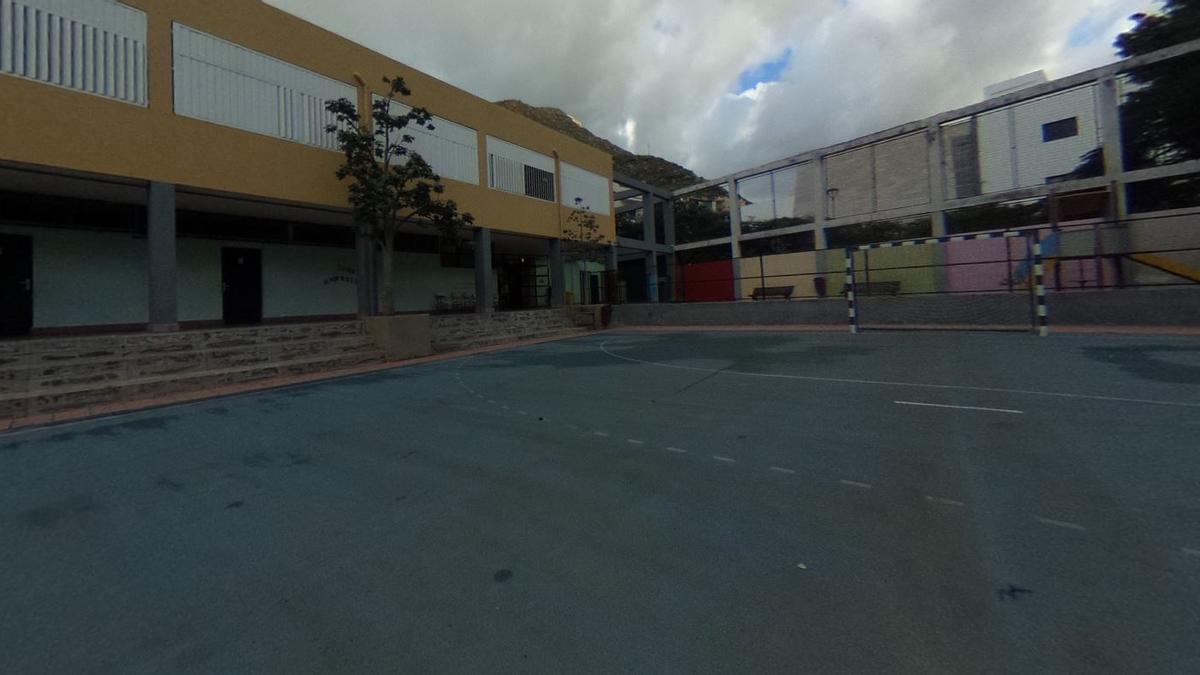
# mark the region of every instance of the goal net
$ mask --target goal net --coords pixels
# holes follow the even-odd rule
[[[1036,332],[1039,324],[1039,285],[1042,269],[1037,238],[1032,233],[1001,232],[862,245],[847,250],[847,292],[852,326],[859,330],[918,330],[1013,331]]]

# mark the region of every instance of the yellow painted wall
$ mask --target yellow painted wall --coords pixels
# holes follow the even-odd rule
[[[756,289],[764,286],[769,287],[794,286],[794,298],[813,298],[817,297],[813,280],[820,273],[819,260],[820,253],[816,251],[774,255],[757,258],[745,258],[741,260],[740,299],[750,298]]]
[[[863,283],[867,281],[866,271],[869,257],[870,282],[901,281],[900,294],[934,292],[937,288],[937,280],[940,270],[935,265],[943,264],[938,260],[939,246],[906,246],[897,248],[873,249],[868,252],[860,251],[855,254],[856,282]],[[909,269],[884,269],[886,268],[911,268]]]
[[[446,194],[486,227],[555,238],[571,210],[561,206],[487,188],[486,135],[492,135],[611,178],[612,156],[256,0],[125,0],[125,4],[148,12],[148,108],[9,76],[0,76],[0,117],[6,126],[0,136],[0,159],[107,175],[168,182],[188,187],[324,206],[345,207],[347,187],[332,176],[342,157],[338,153],[173,114],[172,25],[175,21],[354,86],[354,73],[360,73],[374,93],[384,93],[383,76],[402,75],[414,93],[405,101],[478,131],[482,187],[446,180]],[[596,216],[605,237],[616,236],[613,216]]]

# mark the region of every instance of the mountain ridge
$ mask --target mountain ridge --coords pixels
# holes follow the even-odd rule
[[[516,99],[505,99],[496,104],[554,130],[612,155],[614,160],[614,172],[623,174],[645,183],[669,190],[673,190],[701,182],[705,180],[686,167],[657,156],[633,153],[592,132],[560,108],[534,106]]]

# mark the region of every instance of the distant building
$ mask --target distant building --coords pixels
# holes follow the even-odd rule
[[[1045,83],[1049,81],[1043,69],[985,87],[984,92],[985,99],[989,99],[998,97],[1024,90],[1036,85]]]
[[[953,198],[963,198],[1044,184],[1076,170],[1082,163],[1085,156],[1100,146],[1101,130],[1098,122],[1096,92],[1091,84],[991,110],[967,122],[946,128],[946,144],[952,170]],[[1044,72],[1038,71],[986,87],[984,93],[987,99],[1008,95],[1048,82]]]

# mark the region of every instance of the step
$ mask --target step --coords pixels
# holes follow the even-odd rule
[[[43,360],[44,355],[24,357],[37,362],[0,367],[0,393],[7,393],[77,385],[92,385],[105,382],[116,382],[144,376],[183,374],[192,371],[245,366],[266,362],[287,361],[299,358],[329,356],[375,349],[367,336],[346,336],[327,339],[258,344],[212,349],[143,353],[123,359],[111,357],[97,357]]]
[[[21,393],[0,394],[0,419],[68,410],[116,401],[145,399],[164,394],[195,391],[267,378],[341,369],[371,363],[383,363],[384,359],[382,352],[371,350],[335,355],[256,364],[242,367],[200,371],[177,375],[162,375],[138,378],[121,382],[50,388]]]

